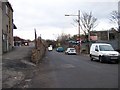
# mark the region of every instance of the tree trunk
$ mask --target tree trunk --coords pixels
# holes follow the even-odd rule
[[[88,33],[88,55],[90,51],[90,30]]]

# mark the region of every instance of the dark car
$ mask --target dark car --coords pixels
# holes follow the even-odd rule
[[[58,52],[64,52],[64,48],[63,47],[59,47],[55,50]]]

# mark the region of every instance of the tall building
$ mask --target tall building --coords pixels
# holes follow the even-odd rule
[[[16,27],[13,23],[13,10],[11,5],[8,1],[6,2],[1,2],[0,17],[1,21],[0,19],[0,24],[2,27],[1,29],[0,27],[0,31],[2,35],[0,35],[1,37],[0,36],[0,40],[2,40],[2,50],[1,48],[2,52],[2,53],[7,52],[11,50],[12,50],[13,44],[13,29],[16,29]]]

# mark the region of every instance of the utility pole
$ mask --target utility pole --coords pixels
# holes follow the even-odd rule
[[[79,41],[78,48],[78,52],[80,55],[80,44],[81,46],[80,37],[80,10],[78,10],[78,35]]]
[[[78,25],[78,38],[79,42],[78,47],[78,54],[80,54],[80,44],[81,46],[80,37],[80,10],[78,10],[78,15],[67,15],[67,14],[64,16],[78,16],[78,21],[77,19]]]
[[[35,49],[37,49],[37,38],[36,29],[34,29],[35,33]]]

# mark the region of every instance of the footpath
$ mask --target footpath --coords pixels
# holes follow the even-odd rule
[[[29,79],[27,79],[27,78],[31,78],[29,77],[31,73],[31,75],[32,75],[34,68],[35,70],[36,65],[30,62],[31,58],[32,50],[34,47],[24,46],[20,47],[13,47],[15,48],[11,51],[3,55],[2,60],[2,88],[13,88],[17,85],[18,85],[26,78],[26,82],[27,81],[29,81]]]

